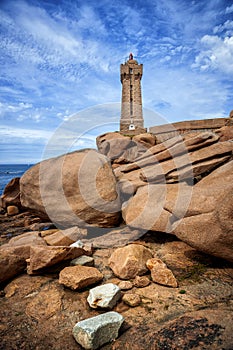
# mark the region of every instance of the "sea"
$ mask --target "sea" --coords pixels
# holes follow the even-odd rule
[[[24,173],[26,171],[33,165],[31,164],[0,164],[0,194],[1,196],[3,192],[5,187],[10,181],[12,179],[16,177],[21,177]]]

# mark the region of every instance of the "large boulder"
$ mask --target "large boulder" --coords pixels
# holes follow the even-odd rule
[[[146,231],[150,230],[155,232],[160,231],[175,234],[178,238],[199,250],[218,257],[233,261],[233,214],[232,210],[233,204],[233,160],[216,169],[193,186],[191,186],[183,182],[175,184],[150,184],[139,188],[134,196],[122,206],[123,217],[127,225],[134,228]]]
[[[131,148],[133,143],[132,142],[130,137],[124,136],[119,133],[113,132],[112,133],[108,133],[98,136],[96,140],[98,151],[106,156],[112,160],[119,158],[127,149]]]
[[[184,181],[176,184],[148,184],[139,188],[138,189],[135,195],[123,204],[122,213],[124,220],[128,226],[135,229],[144,231],[144,233],[149,230],[157,232],[157,231],[170,233],[173,231],[175,222],[184,216],[187,210],[192,194],[193,187],[188,185]]]
[[[190,204],[183,219],[177,222],[173,232],[176,236],[193,247],[199,250],[212,255],[232,261],[233,261],[233,176],[233,161],[230,162],[220,167],[204,178],[193,187],[193,192]],[[184,196],[184,201],[186,200]]]
[[[131,140],[131,137],[123,135],[119,133],[114,132],[112,133],[107,133],[99,136],[96,141],[99,152],[107,156],[113,163],[118,164],[123,164],[135,161],[139,157],[146,152],[148,148],[154,146],[155,142],[155,137],[150,134],[142,134],[135,136]]]
[[[3,208],[7,208],[9,206],[16,206],[20,208],[21,207],[20,198],[20,191],[19,182],[20,178],[18,177],[16,178],[14,178],[7,184],[1,197],[1,205]]]
[[[46,160],[32,167],[24,174],[20,180],[21,203],[24,207],[37,212],[37,214],[43,217],[48,216],[56,225],[60,225],[61,227],[82,226],[89,224],[102,227],[112,227],[118,224],[120,216],[120,210],[119,199],[116,187],[116,180],[109,162],[105,156],[100,154],[94,150],[81,150],[58,157]]]

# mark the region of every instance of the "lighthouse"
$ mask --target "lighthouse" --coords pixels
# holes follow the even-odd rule
[[[134,58],[132,53],[130,53],[129,58],[125,63],[120,65],[120,77],[122,85],[121,113],[120,126],[120,132],[132,134],[136,134],[146,132],[146,129],[144,129],[144,123],[142,109],[141,81],[143,73],[143,64],[139,64]]]

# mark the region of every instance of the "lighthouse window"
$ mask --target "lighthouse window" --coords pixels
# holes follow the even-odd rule
[[[130,74],[133,74],[133,70],[134,69],[130,68]]]
[[[130,90],[134,89],[133,88],[133,85],[130,85]]]

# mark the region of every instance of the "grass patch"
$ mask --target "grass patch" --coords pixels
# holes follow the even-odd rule
[[[199,263],[191,267],[187,268],[181,276],[179,276],[178,280],[181,281],[187,280],[191,280],[195,282],[199,282],[201,278],[202,275],[206,272],[207,268],[207,266],[201,263]]]

